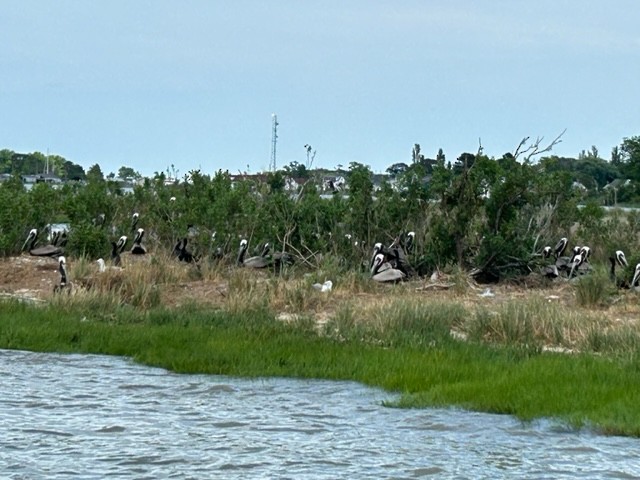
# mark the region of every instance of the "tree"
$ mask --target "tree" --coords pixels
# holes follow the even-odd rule
[[[389,166],[386,170],[390,177],[395,178],[401,175],[406,172],[409,167],[406,163],[400,162],[399,163],[395,163]]]
[[[350,233],[360,240],[364,240],[368,243],[370,231],[369,227],[371,222],[373,207],[372,195],[373,191],[372,172],[368,166],[355,162],[351,161],[347,180],[349,188],[349,197],[347,203],[350,210],[351,229]]]
[[[284,166],[283,169],[287,176],[295,178],[309,178],[310,173],[306,166],[296,161],[292,161],[288,166]]]
[[[100,167],[98,164],[95,164],[89,168],[86,175],[87,179],[89,182],[93,182],[104,181],[104,176]]]
[[[626,177],[640,182],[640,135],[628,138],[624,138],[620,148],[622,156],[622,169]]]
[[[142,178],[141,177],[140,173],[136,171],[132,168],[131,167],[121,166],[119,170],[118,171],[117,176],[121,179],[127,180],[129,179],[133,179],[138,180],[136,179]]]

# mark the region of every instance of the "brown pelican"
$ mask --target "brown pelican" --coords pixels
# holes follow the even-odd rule
[[[123,253],[124,250],[126,246],[127,240],[128,242],[128,237],[124,235],[122,235],[118,240],[116,243],[116,244],[118,248],[118,253]]]
[[[60,283],[54,287],[54,294],[70,287],[70,283],[68,279],[66,268],[66,260],[64,256],[60,256],[58,259],[59,267],[60,279]]]
[[[570,280],[573,276],[574,270],[577,273],[578,268],[581,266],[584,260],[581,254],[579,253],[574,255],[570,263],[571,267],[568,279],[569,278]]]
[[[542,274],[546,277],[552,279],[557,278],[559,275],[558,267],[554,264],[553,264],[545,266],[542,270]]]
[[[270,263],[269,259],[260,255],[250,257],[245,259],[246,252],[248,247],[248,243],[246,239],[241,239],[240,246],[237,259],[237,264],[241,266],[252,268],[264,268],[269,267]]]
[[[624,252],[621,250],[617,250],[613,256],[609,257],[610,265],[611,263],[610,276],[611,280],[615,283],[617,287],[622,288],[629,288],[629,285],[626,280],[622,279],[618,279],[615,272],[616,265],[622,267],[627,267],[628,265]]]
[[[139,219],[139,214],[138,212],[134,212],[132,215],[131,227],[131,231],[133,232],[136,231],[136,227]]]
[[[392,282],[394,283],[403,280],[406,276],[403,272],[390,266],[384,270],[380,270],[386,262],[384,260],[384,254],[377,254],[374,260],[374,264],[371,269],[371,273],[372,279],[378,282]]]
[[[37,243],[38,233],[37,229],[31,229],[27,238],[23,245],[22,250],[23,252],[28,246],[30,255],[35,256],[58,257],[63,254],[63,248],[59,246],[53,245],[51,244],[39,247],[35,247],[36,241]]]
[[[568,240],[566,237],[562,237],[555,246],[554,248],[554,252],[556,259],[560,257],[564,252],[565,251],[568,244]]]
[[[634,276],[633,277],[630,288],[635,289],[637,289],[639,285],[638,285],[640,281],[640,263],[638,263],[635,268]]]
[[[146,254],[147,252],[145,247],[141,243],[142,239],[144,235],[144,229],[138,228],[135,236],[133,241],[133,245],[131,250],[131,254],[138,255]]]
[[[407,252],[411,253],[415,244],[415,231],[411,231],[407,233],[406,242],[405,249],[406,247]]]
[[[112,263],[117,266],[121,264],[121,259],[120,255],[125,249],[128,238],[124,235],[122,235],[117,242],[112,241],[111,244],[112,245],[111,258]]]
[[[378,242],[374,244],[371,259],[369,263],[369,270],[373,267],[376,256],[380,253],[384,253],[384,248],[382,242]]]
[[[404,251],[401,246],[396,246],[391,249],[391,253],[392,259],[391,263],[393,267],[403,272],[405,276],[410,277],[414,276],[416,272],[407,260]]]
[[[182,241],[181,245],[179,249],[178,256],[179,261],[182,261],[188,263],[193,263],[196,259],[194,255],[190,252],[187,249],[188,238],[187,240],[186,236]]]

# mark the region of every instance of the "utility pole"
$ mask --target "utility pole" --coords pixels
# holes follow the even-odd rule
[[[276,157],[277,135],[277,129],[278,125],[277,116],[274,112],[272,115],[272,132],[271,149],[271,153],[270,170],[275,172],[277,167]]]

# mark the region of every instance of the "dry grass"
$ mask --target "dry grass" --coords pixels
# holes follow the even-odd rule
[[[337,277],[336,271],[324,270],[279,276],[269,271],[245,269],[223,264],[202,264],[198,266],[181,263],[168,256],[123,257],[123,268],[98,272],[97,263],[67,258],[72,287],[69,295],[53,295],[53,287],[60,281],[56,263],[53,259],[23,256],[0,260],[0,295],[69,304],[88,304],[104,310],[124,305],[144,309],[162,305],[170,308],[196,304],[238,313],[265,308],[285,318],[303,317],[314,319],[319,326],[362,323],[375,330],[388,329],[389,319],[405,319],[407,328],[418,328],[422,319],[432,319],[440,315],[458,337],[500,343],[519,342],[534,346],[566,350],[606,350],[609,342],[625,342],[631,349],[640,333],[640,293],[602,288],[597,284],[605,280],[600,272],[582,282],[547,282],[533,276],[517,284],[503,284],[487,287],[474,284],[461,271],[439,278],[436,283],[426,279],[394,285],[379,284],[370,280],[365,272],[347,272]],[[334,281],[332,292],[320,292],[310,285],[329,279]]]

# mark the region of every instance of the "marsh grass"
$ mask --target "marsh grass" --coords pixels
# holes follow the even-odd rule
[[[640,435],[640,390],[628,386],[640,384],[640,360],[636,351],[624,357],[547,353],[517,345],[500,347],[451,339],[447,331],[455,325],[462,323],[469,312],[463,307],[435,303],[422,305],[391,301],[378,312],[370,312],[372,322],[362,322],[359,311],[348,305],[338,309],[332,321],[334,335],[316,333],[314,322],[305,317],[293,322],[277,321],[269,308],[256,306],[235,313],[201,308],[194,304],[177,309],[152,308],[141,314],[137,310],[125,307],[114,311],[115,321],[98,321],[53,305],[34,307],[17,302],[0,302],[0,347],[43,351],[105,353],[129,356],[140,362],[181,372],[253,376],[270,375],[353,380],[403,393],[396,406],[415,407],[454,405],[469,409],[516,415],[526,420],[547,416],[577,427],[586,426],[611,434]]]
[[[611,282],[608,274],[604,268],[597,267],[590,274],[582,276],[575,281],[575,294],[577,304],[582,307],[603,307],[608,304],[611,296],[615,291],[614,287]]]
[[[556,303],[540,298],[533,297],[525,300],[513,300],[493,308],[481,307],[471,313],[470,320],[466,325],[469,338],[475,341],[491,342],[507,345],[526,345],[538,348],[547,347],[558,347],[569,350],[586,348],[590,345],[587,340],[594,330],[601,331],[606,328],[607,320],[597,312],[587,312],[568,309]]]

